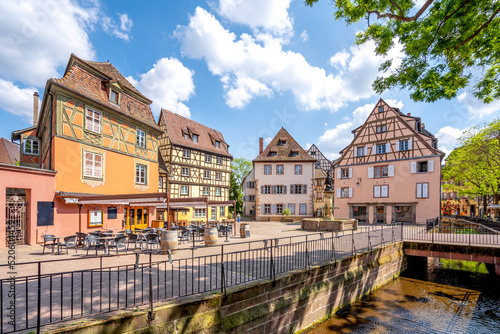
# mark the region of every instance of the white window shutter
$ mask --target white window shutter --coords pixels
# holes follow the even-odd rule
[[[422,196],[422,185],[421,183],[417,183],[417,198],[421,198]]]
[[[410,151],[413,147],[413,144],[412,139],[409,139],[408,142],[408,148]]]
[[[367,156],[368,154],[368,148],[366,145],[364,148],[364,156]]]
[[[368,178],[374,178],[374,167],[368,167]]]
[[[287,194],[287,187],[285,184],[283,187],[283,194]]]
[[[261,194],[264,194],[264,187],[262,184],[261,189]]]
[[[428,160],[428,172],[433,172],[434,170],[434,161],[432,160]]]
[[[427,198],[429,197],[428,192],[428,186],[430,186],[426,183],[422,184],[422,196],[423,198]]]
[[[307,194],[307,184],[304,184],[302,188],[303,188],[303,194]]]
[[[394,176],[395,172],[395,168],[394,165],[389,165],[388,168],[388,176],[390,177]]]
[[[349,198],[352,198],[353,196],[353,188],[349,188]]]
[[[341,196],[341,188],[337,188],[337,198],[340,198]]]
[[[272,194],[276,194],[276,185],[272,185],[272,189],[271,192]]]
[[[382,186],[381,187],[381,197],[388,197],[388,186],[386,185]]]
[[[349,178],[352,178],[352,169],[350,166],[349,171]]]
[[[261,214],[264,214],[265,209],[265,205],[263,204],[261,204]]]
[[[271,204],[271,214],[276,214],[276,204]]]
[[[357,148],[355,147],[353,148],[354,152],[354,157],[357,157]]]
[[[376,197],[376,198],[380,197],[380,186],[375,186],[374,189],[374,197]]]
[[[417,172],[416,169],[416,162],[411,162],[411,172],[412,174]]]
[[[295,194],[295,185],[291,184],[293,185],[290,185],[290,194]]]
[[[339,167],[337,170],[337,179],[341,179],[341,170]]]
[[[398,140],[395,144],[395,151],[400,151],[400,143]]]
[[[392,152],[391,151],[391,145],[388,141],[388,143],[386,143],[386,153]]]
[[[372,155],[378,154],[377,153],[377,147],[378,146],[374,145],[372,147]]]

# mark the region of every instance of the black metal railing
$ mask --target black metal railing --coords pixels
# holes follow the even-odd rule
[[[62,264],[72,260],[41,261],[24,264],[37,267],[37,274],[0,279],[0,333],[8,333],[27,330],[39,330],[43,326],[124,309],[131,309],[149,304],[150,317],[154,318],[152,304],[181,297],[210,292],[218,291],[224,294],[227,288],[263,279],[275,280],[276,275],[343,258],[390,243],[402,240],[402,230],[400,225],[392,225],[381,228],[365,228],[363,232],[351,230],[340,233],[329,232],[240,243],[220,246],[220,253],[186,258],[173,259],[169,256],[153,255],[152,252],[139,255],[127,255],[137,257],[137,261],[132,264],[109,266],[103,265],[103,257],[99,257],[99,267],[95,268],[44,274],[44,266],[52,266],[58,262]],[[239,244],[239,249],[227,250],[235,246]]]

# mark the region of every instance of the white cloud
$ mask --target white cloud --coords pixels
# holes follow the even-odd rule
[[[87,32],[97,21],[98,7],[83,7],[70,0],[55,0],[42,2],[35,0],[20,0],[18,1],[1,1],[0,6],[0,72],[3,79],[42,87],[48,78],[58,77],[58,69],[66,65],[70,54],[74,53],[83,58],[91,60],[95,59],[95,51],[89,39]]]
[[[309,40],[309,36],[306,31],[305,29],[301,34],[300,37],[303,42],[305,42]]]
[[[195,87],[192,78],[195,72],[185,67],[177,58],[162,58],[156,62],[152,69],[145,73],[140,75],[139,81],[131,77],[127,78],[139,91],[149,98],[153,100],[152,110],[155,115],[159,114],[161,107],[190,118],[190,110],[183,102],[188,101],[190,97],[194,94]]]
[[[33,93],[38,90],[32,87],[22,89],[12,83],[12,82],[0,79],[0,108],[9,112],[16,115],[20,116],[27,121],[32,122],[33,118]]]
[[[108,34],[127,41],[129,40],[129,34],[130,30],[133,25],[132,20],[128,16],[128,14],[118,14],[120,22],[118,26],[112,18],[107,16],[103,16],[101,23],[103,30]]]
[[[496,100],[488,104],[485,104],[473,96],[465,92],[458,96],[458,100],[463,106],[467,108],[468,113],[475,118],[480,118],[494,113],[500,111],[500,100]]]
[[[326,130],[322,136],[321,135],[318,141],[318,146],[325,156],[331,159],[335,159],[341,156],[339,152],[344,148],[350,144],[354,137],[352,130],[362,125],[373,110],[375,106],[375,103],[369,103],[355,109],[352,114],[352,117],[345,122],[337,125],[335,128]],[[389,99],[384,101],[393,107],[403,108],[403,102]]]
[[[264,145],[266,146],[271,142],[273,138],[272,137],[268,137],[264,139]]]
[[[454,128],[450,126],[446,126],[440,129],[437,131],[436,136],[437,140],[438,138],[439,144],[449,147],[455,147],[456,143],[456,141],[462,134],[464,130],[461,130],[457,128]]]
[[[260,28],[279,34],[290,34],[294,31],[292,21],[288,14],[288,10],[291,0],[254,0],[250,1],[244,0],[220,0],[218,10],[219,14],[233,22],[240,23],[255,29]]]
[[[337,67],[341,69],[343,69],[347,66],[347,62],[351,55],[350,53],[345,50],[342,51],[337,53],[333,56],[330,58],[329,63],[331,66]]]
[[[372,96],[373,91],[370,85],[378,74],[378,68],[384,59],[374,54],[372,43],[350,48],[350,56],[338,56],[341,69],[337,74],[327,73],[324,69],[310,65],[301,54],[283,49],[283,41],[268,34],[257,33],[253,35],[243,34],[238,38],[235,34],[225,29],[215,17],[199,6],[190,18],[188,26],[178,26],[174,34],[181,42],[183,54],[192,58],[205,60],[210,71],[214,74],[220,76],[226,93],[226,102],[229,106],[241,108],[250,102],[253,97],[265,95],[270,96],[272,92],[292,91],[299,107],[305,110],[327,109],[333,112],[351,102]],[[401,55],[399,46],[391,52],[391,57],[396,58],[396,66]],[[247,85],[251,82],[252,86]]]

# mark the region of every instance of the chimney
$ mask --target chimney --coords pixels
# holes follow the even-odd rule
[[[259,156],[263,151],[263,137],[260,137],[259,140]]]
[[[411,113],[407,113],[407,116],[411,116]]]
[[[33,95],[34,99],[33,112],[33,125],[36,126],[37,126],[38,122],[38,104],[39,96],[38,92],[34,92]]]

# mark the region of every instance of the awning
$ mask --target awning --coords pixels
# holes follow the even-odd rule
[[[205,202],[178,202],[174,203],[170,203],[170,208],[176,209],[177,208],[187,208],[185,207],[192,208],[206,208],[206,206],[207,206]]]
[[[103,205],[127,205],[130,203],[125,201],[107,200],[80,200],[76,203],[80,204],[84,204]]]
[[[488,208],[493,209],[500,209],[500,204],[491,204],[493,205],[489,205]]]

